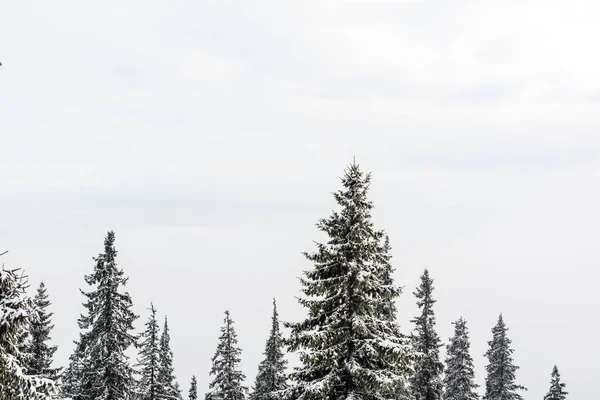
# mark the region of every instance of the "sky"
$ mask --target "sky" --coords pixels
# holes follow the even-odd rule
[[[372,193],[375,226],[390,233],[396,283],[405,288],[397,304],[403,332],[410,333],[417,309],[413,292],[425,267],[434,279],[438,333],[445,342],[453,334],[452,322],[463,316],[468,322],[478,383],[484,385],[485,352],[499,314],[503,313],[513,344],[518,383],[529,387],[524,399],[541,399],[548,389],[553,364],[557,364],[572,399],[596,399],[600,297],[597,293],[600,185],[600,54],[597,50],[599,4],[593,1],[511,0],[487,2],[449,0],[397,1],[191,1],[187,0],[103,2],[0,0],[0,250],[10,250],[1,260],[8,267],[24,267],[34,288],[44,279],[53,303],[57,365],[65,365],[78,336],[77,319],[82,311],[84,275],[90,273],[108,230],[115,230],[119,265],[127,273],[140,331],[153,301],[161,319],[168,314],[177,377],[186,394],[192,374],[197,375],[200,393],[207,391],[210,364],[226,309],[230,310],[238,331],[247,386],[252,385],[270,327],[271,299],[276,297],[282,320],[299,321],[306,313],[295,301],[300,289],[297,277],[312,265],[301,255],[322,239],[314,224],[336,207],[331,192],[340,188],[339,178],[354,156],[364,170],[373,172]]]

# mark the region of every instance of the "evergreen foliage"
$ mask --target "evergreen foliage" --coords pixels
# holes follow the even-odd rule
[[[197,381],[195,376],[192,376],[189,392],[188,399],[191,400],[197,400],[198,396],[197,395]]]
[[[50,333],[54,327],[51,322],[53,314],[46,309],[51,305],[44,282],[41,282],[34,299],[35,317],[29,322],[29,330],[30,340],[27,347],[28,357],[27,370],[29,374],[57,381],[60,372],[60,368],[52,368],[54,354],[57,350],[58,346],[49,346],[48,342],[51,340]]]
[[[133,370],[125,353],[128,348],[136,343],[136,337],[132,334],[133,324],[137,317],[132,311],[132,303],[129,293],[119,291],[127,282],[123,270],[117,268],[116,260],[117,252],[114,246],[115,236],[111,230],[104,240],[104,252],[94,259],[96,263],[92,274],[85,276],[85,282],[93,288],[90,292],[80,291],[86,298],[84,305],[88,315],[82,315],[78,321],[81,332],[79,341],[67,372],[66,381],[68,381],[66,391],[75,400],[129,400],[134,393]]]
[[[549,391],[544,397],[544,400],[565,400],[568,393],[564,389],[566,386],[566,384],[561,382],[560,375],[556,364],[553,368],[551,379],[551,383]]]
[[[152,302],[150,308],[150,315],[148,320],[145,325],[145,330],[142,336],[143,340],[140,344],[139,349],[139,357],[138,367],[140,372],[139,391],[142,400],[159,400],[160,388],[159,377],[159,373],[161,350],[159,346],[159,329],[156,317],[156,310]]]
[[[294,385],[289,395],[301,400],[383,399],[388,397],[403,379],[409,363],[406,347],[398,336],[396,323],[383,318],[383,314],[400,292],[399,288],[384,282],[387,267],[384,262],[386,255],[383,232],[375,230],[371,220],[372,202],[366,198],[372,176],[363,173],[354,162],[342,178],[342,189],[334,193],[334,198],[342,210],[333,212],[329,218],[320,220],[317,227],[329,237],[326,244],[317,243],[317,253],[304,255],[314,264],[314,269],[306,271],[301,279],[303,298],[299,299],[300,304],[307,308],[308,315],[304,321],[285,324],[292,330],[288,343],[289,350],[298,352],[302,366],[295,369],[290,376]]]
[[[230,316],[229,311],[225,311],[225,317],[217,349],[212,359],[212,367],[209,374],[214,377],[209,386],[210,391],[205,396],[205,400],[244,400],[247,390],[243,383],[245,376],[239,369],[241,350],[238,345],[237,333],[234,328],[234,323]]]
[[[473,360],[470,354],[470,343],[468,331],[465,320],[461,318],[454,323],[454,335],[451,339],[447,347],[445,376],[444,381],[445,391],[444,389],[443,400],[479,400],[476,390],[479,385],[476,384],[474,378],[474,369]]]
[[[411,321],[415,324],[412,341],[416,359],[414,366],[414,373],[410,379],[412,396],[417,400],[437,400],[441,398],[443,389],[442,379],[443,367],[439,354],[439,349],[442,345],[441,341],[435,329],[435,325],[436,321],[433,309],[435,302],[432,295],[433,289],[433,281],[430,277],[427,268],[421,277],[421,283],[414,294],[417,299],[417,305],[421,310],[421,314]]]
[[[173,353],[170,346],[170,336],[167,317],[165,317],[163,330],[160,339],[159,364],[158,375],[159,395],[158,399],[163,400],[176,400],[180,398],[180,392],[174,375],[173,358]]]
[[[501,313],[497,323],[492,330],[493,335],[493,339],[488,342],[489,348],[485,355],[488,360],[488,364],[486,368],[487,375],[485,384],[486,388],[484,400],[523,400],[522,396],[516,391],[527,389],[523,386],[515,384],[516,374],[518,367],[513,364],[512,354],[514,351],[511,347],[511,341],[507,335],[508,329],[505,324]]]
[[[27,279],[23,274],[19,274],[20,269],[6,270],[3,266],[0,270],[0,399],[5,400],[24,400],[49,399],[55,392],[55,381],[27,374],[26,367],[23,363],[22,349],[23,345],[22,339],[25,335],[29,323],[35,318],[33,301],[26,295]]]
[[[264,353],[265,358],[260,364],[258,368],[258,372],[253,390],[249,398],[251,400],[278,400],[282,398],[282,394],[287,387],[287,380],[286,371],[287,360],[285,359],[283,338],[280,331],[280,327],[276,303],[275,299],[273,299],[273,310],[271,330],[266,345]]]

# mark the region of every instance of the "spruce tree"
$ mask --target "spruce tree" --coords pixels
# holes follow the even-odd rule
[[[293,384],[290,396],[302,400],[341,400],[349,398],[360,400],[376,400],[388,398],[402,380],[409,360],[405,347],[398,336],[397,325],[382,315],[400,293],[399,288],[384,281],[387,267],[385,262],[386,250],[383,243],[384,232],[375,230],[371,217],[373,204],[367,197],[372,175],[363,173],[357,164],[353,162],[342,177],[342,189],[332,194],[341,209],[317,224],[318,229],[329,237],[326,243],[317,243],[316,253],[304,253],[307,259],[314,264],[314,268],[306,271],[301,279],[303,297],[299,299],[300,304],[307,308],[307,318],[301,322],[284,324],[292,330],[288,342],[288,350],[299,353],[301,365],[290,374]]]
[[[163,400],[177,400],[180,396],[177,383],[174,375],[173,358],[173,353],[170,346],[170,336],[167,317],[165,317],[163,330],[160,339],[159,364],[158,375],[159,395],[158,399]]]
[[[400,327],[397,321],[397,316],[396,297],[389,297],[379,305],[378,314],[381,319],[388,321],[394,325],[394,333],[397,338],[398,343],[403,343],[405,356],[407,361],[403,368],[399,370],[404,379],[398,379],[391,389],[390,397],[397,400],[407,400],[411,398],[408,388],[408,383],[406,377],[410,376],[412,372],[408,360],[412,359],[412,350],[406,345],[407,337],[400,332]],[[391,248],[389,236],[385,233],[381,253],[379,257],[379,261],[383,267],[382,272],[381,279],[384,285],[394,286],[393,274],[395,270],[391,263]],[[398,297],[402,292],[402,288],[398,286]]]
[[[432,297],[433,287],[433,281],[430,277],[427,268],[421,277],[421,283],[416,292],[414,293],[417,299],[417,304],[421,311],[420,315],[411,321],[416,325],[412,337],[412,341],[416,358],[414,366],[414,373],[411,379],[411,390],[413,397],[417,400],[437,400],[441,399],[443,386],[442,381],[443,365],[440,360],[439,349],[442,345],[441,341],[435,329],[435,318],[433,307],[436,301]]]
[[[2,266],[0,270],[0,398],[4,400],[21,400],[50,399],[56,390],[55,382],[49,379],[28,374],[26,367],[23,363],[24,358],[21,353],[22,347],[21,338],[25,337],[25,333],[29,325],[35,317],[34,312],[34,302],[26,295],[27,277],[22,274],[19,269],[7,270]]]
[[[493,336],[492,340],[488,342],[489,348],[485,355],[489,362],[486,368],[487,375],[486,380],[486,388],[484,400],[523,400],[522,396],[517,391],[527,389],[523,386],[515,384],[516,374],[518,367],[513,364],[512,354],[514,351],[511,347],[511,341],[507,335],[508,329],[505,324],[501,313],[497,323],[492,330]]]
[[[145,325],[145,330],[142,336],[143,340],[140,344],[139,349],[140,358],[138,362],[138,366],[140,375],[139,386],[139,391],[142,400],[159,400],[160,388],[159,378],[158,377],[159,373],[161,350],[159,346],[159,329],[156,317],[156,310],[152,302],[149,309],[150,315]]]
[[[212,367],[210,371],[210,375],[215,377],[209,385],[210,390],[205,397],[206,400],[244,400],[247,390],[243,383],[245,376],[239,369],[241,350],[238,345],[238,341],[237,334],[234,328],[234,323],[230,316],[229,311],[225,311],[225,317],[217,349],[212,359]]]
[[[474,369],[473,360],[470,354],[470,342],[466,322],[462,317],[458,321],[454,322],[454,335],[451,339],[447,347],[446,362],[446,370],[444,380],[444,384],[445,388],[443,396],[443,400],[478,400],[479,396],[475,391],[479,385],[474,382]]]
[[[51,339],[50,334],[54,327],[51,322],[53,314],[46,309],[52,304],[49,300],[45,283],[41,282],[34,299],[35,317],[30,321],[29,328],[30,339],[27,348],[29,354],[27,366],[28,373],[34,375],[56,381],[60,372],[60,368],[52,368],[53,358],[54,354],[57,350],[57,346],[49,346],[48,343]]]
[[[188,399],[191,400],[197,400],[198,396],[197,395],[197,381],[195,376],[192,376],[189,392]]]
[[[259,365],[254,387],[249,399],[252,400],[277,400],[281,399],[283,391],[287,388],[287,377],[285,372],[287,361],[285,358],[283,346],[284,346],[282,334],[281,335],[276,302],[273,298],[273,311],[271,329],[269,337],[266,343],[264,354],[265,358]]]
[[[132,334],[133,324],[137,317],[132,310],[132,301],[129,294],[120,290],[128,282],[122,269],[117,268],[116,260],[117,252],[114,246],[115,237],[114,232],[109,231],[104,242],[104,253],[93,259],[96,263],[92,274],[85,276],[85,282],[93,288],[90,292],[80,291],[86,298],[84,305],[88,313],[80,317],[78,323],[82,332],[75,352],[71,359],[68,379],[72,382],[69,387],[76,400],[128,400],[134,392],[133,370],[125,353],[128,348],[136,343],[137,338]]]
[[[564,389],[566,386],[566,384],[561,382],[560,375],[556,365],[553,368],[549,392],[544,396],[544,400],[565,400],[568,393]]]

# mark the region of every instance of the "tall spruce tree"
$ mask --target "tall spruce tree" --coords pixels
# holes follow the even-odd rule
[[[28,326],[35,317],[33,300],[26,295],[27,277],[21,273],[19,269],[6,270],[3,265],[0,269],[0,398],[4,400],[23,400],[50,399],[56,392],[55,382],[49,379],[28,374],[26,367],[23,363],[21,338],[23,338]]]
[[[115,237],[114,232],[109,231],[104,242],[104,253],[93,259],[96,263],[92,274],[85,276],[85,282],[93,288],[90,292],[80,291],[86,298],[84,305],[88,315],[82,315],[77,322],[82,331],[67,374],[68,390],[75,400],[129,400],[134,392],[133,370],[125,353],[128,348],[136,343],[137,338],[132,334],[133,324],[137,317],[132,310],[132,301],[128,292],[121,292],[122,287],[126,285],[127,280],[122,269],[117,268],[116,260],[117,252],[114,246]]]
[[[442,345],[441,341],[435,329],[435,325],[436,321],[433,309],[435,302],[432,295],[433,289],[433,281],[430,277],[427,268],[421,277],[421,283],[416,292],[414,293],[417,299],[417,304],[421,311],[420,315],[411,321],[415,324],[412,340],[416,358],[414,366],[414,373],[411,379],[411,393],[416,400],[440,400],[443,390],[442,376],[443,370],[443,365],[440,360],[439,349]]]
[[[160,339],[159,365],[158,374],[159,395],[158,399],[163,400],[177,400],[180,396],[177,383],[174,375],[173,358],[173,353],[170,346],[170,336],[167,317],[165,317],[163,330]]]
[[[30,339],[26,349],[29,354],[27,366],[27,370],[29,374],[57,381],[61,368],[52,368],[54,354],[57,350],[58,346],[49,346],[48,342],[51,340],[50,333],[54,327],[51,322],[53,314],[46,309],[52,304],[50,303],[46,287],[44,282],[41,282],[34,299],[35,318],[32,318],[29,324],[29,331]]]
[[[527,389],[523,386],[515,384],[516,374],[518,367],[513,364],[512,354],[514,351],[511,347],[511,341],[507,335],[508,329],[505,324],[501,313],[497,323],[492,330],[493,336],[492,340],[488,342],[489,348],[485,355],[489,362],[486,368],[487,375],[486,380],[486,388],[484,400],[523,400],[522,396],[517,391]]]
[[[205,396],[205,400],[244,400],[247,390],[243,383],[245,376],[239,369],[241,350],[238,345],[238,341],[237,334],[234,328],[234,323],[230,316],[229,311],[225,311],[225,317],[217,349],[212,359],[212,367],[209,374],[214,377],[209,386],[210,391]]]
[[[478,386],[474,380],[474,369],[473,360],[470,354],[470,343],[468,331],[465,320],[461,317],[458,321],[454,322],[454,335],[451,339],[447,347],[445,376],[444,381],[445,391],[444,389],[443,400],[478,400],[480,396],[475,392]]]
[[[287,386],[287,380],[286,371],[287,360],[285,359],[283,338],[281,334],[276,302],[273,298],[273,311],[271,329],[269,337],[266,343],[264,354],[265,358],[259,365],[254,387],[249,399],[252,400],[280,400]]]
[[[197,400],[198,396],[197,395],[197,381],[195,376],[192,376],[191,381],[188,397],[188,400]]]
[[[400,293],[399,288],[384,281],[386,273],[386,250],[383,242],[384,232],[375,230],[370,216],[374,205],[367,197],[372,175],[362,172],[357,164],[353,163],[345,172],[342,182],[343,188],[332,194],[342,210],[336,211],[328,218],[320,220],[316,227],[328,236],[327,244],[318,243],[316,253],[304,255],[314,264],[314,268],[306,271],[300,280],[304,297],[299,299],[300,304],[307,308],[308,317],[302,322],[284,324],[291,329],[288,345],[289,350],[298,353],[302,365],[290,374],[293,384],[290,396],[300,400],[376,400],[390,398],[391,394],[402,380],[409,360],[406,349],[397,333],[397,324],[382,316],[383,312]]]
[[[139,391],[142,400],[159,400],[160,390],[159,375],[161,350],[159,346],[159,329],[156,317],[156,310],[152,302],[149,309],[150,315],[145,325],[145,330],[142,336],[143,340],[140,344],[139,349],[139,354],[140,358],[138,364],[140,379],[138,383],[139,387]]]
[[[569,393],[565,391],[566,384],[561,382],[560,375],[556,365],[555,365],[552,372],[549,392],[544,396],[544,400],[565,400],[567,396],[565,396]]]

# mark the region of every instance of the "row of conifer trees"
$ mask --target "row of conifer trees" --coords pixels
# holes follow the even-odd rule
[[[425,269],[415,293],[420,312],[412,321],[413,333],[403,335],[397,322],[396,302],[402,291],[394,282],[390,240],[384,231],[375,229],[372,219],[373,204],[367,197],[371,179],[354,162],[344,173],[341,189],[333,193],[339,209],[317,223],[317,228],[328,236],[327,242],[317,244],[314,252],[304,254],[313,265],[300,277],[302,297],[298,301],[307,311],[303,321],[282,323],[290,331],[287,337],[282,336],[277,308],[274,300],[271,330],[252,390],[245,386],[245,377],[240,368],[241,353],[233,320],[227,310],[210,372],[210,383],[204,400],[415,400],[479,400],[466,321],[461,318],[454,323],[454,335],[446,345],[446,358],[441,361],[440,350],[443,344],[437,333],[434,309],[433,280]],[[93,272],[84,277],[90,291],[83,290],[85,313],[77,320],[81,332],[65,370],[52,367],[56,346],[50,345],[52,327],[48,296],[43,282],[32,300],[27,295],[25,278],[17,272],[3,269],[0,273],[0,397],[7,400],[63,398],[77,400],[182,400],[184,396],[175,378],[167,317],[160,331],[156,308],[151,303],[142,334],[135,334],[133,324],[137,318],[130,295],[124,289],[128,279],[116,264],[115,234],[109,231],[104,242],[104,252],[96,256]],[[511,341],[501,314],[489,342],[483,400],[522,400],[523,386],[516,383],[517,366],[513,364]],[[543,400],[565,400],[567,393],[555,365],[552,374],[550,389]],[[198,396],[197,379],[193,377],[186,398],[196,400]],[[288,371],[286,353],[295,353],[300,365]],[[131,362],[126,354],[132,346],[138,349],[137,362]]]

